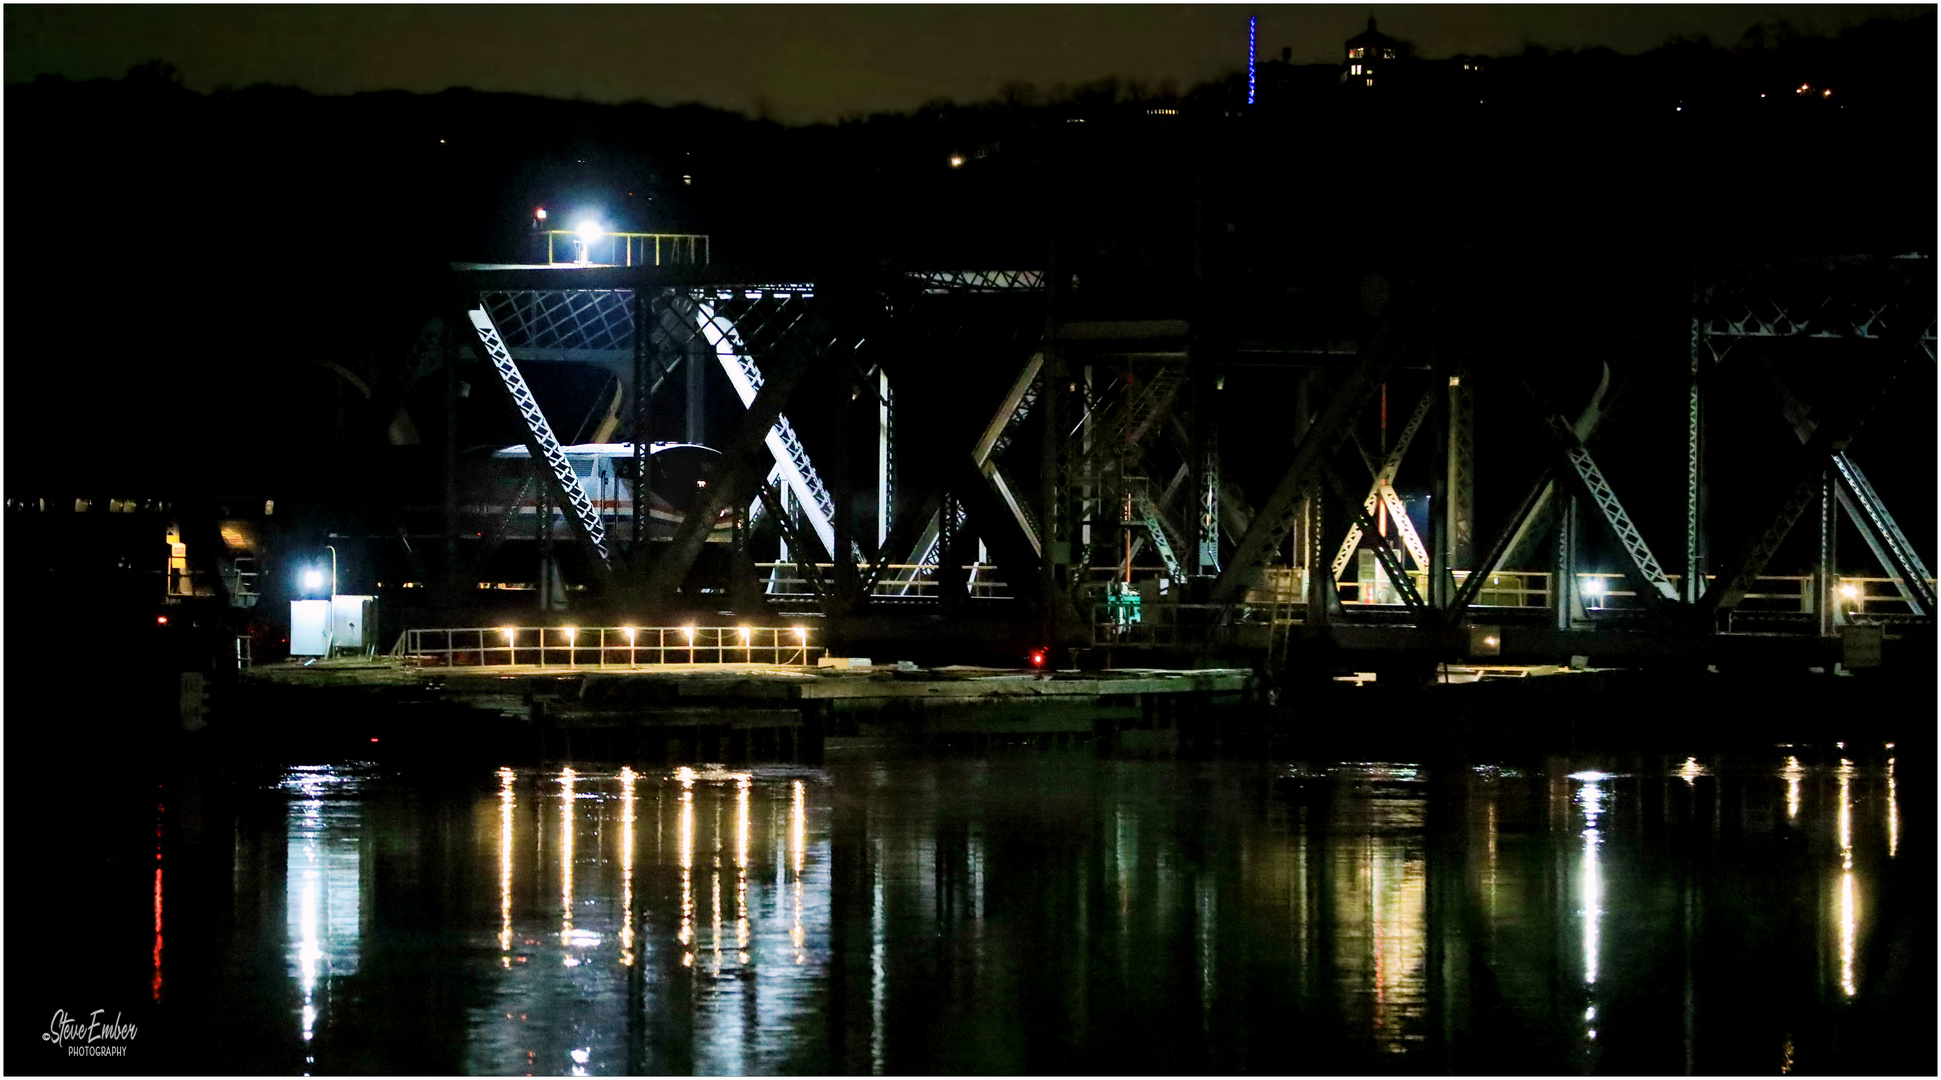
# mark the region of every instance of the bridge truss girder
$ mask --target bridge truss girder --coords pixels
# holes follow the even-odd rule
[[[1709,356],[1718,369],[1737,343],[1749,340],[1834,340],[1860,344],[1881,363],[1871,390],[1830,422],[1808,418],[1783,385],[1776,388],[1794,408],[1788,419],[1802,445],[1770,514],[1749,520],[1731,562],[1724,565],[1696,607],[1706,617],[1733,610],[1811,504],[1824,497],[1830,472],[1836,497],[1907,602],[1924,616],[1934,614],[1933,594],[1922,563],[1878,495],[1844,452],[1916,348],[1933,360],[1933,260],[1923,257],[1778,260],[1729,275],[1721,273],[1694,289],[1694,357]]]

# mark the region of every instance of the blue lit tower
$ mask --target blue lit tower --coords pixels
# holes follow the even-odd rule
[[[1256,74],[1257,16],[1250,16],[1248,36],[1247,75],[1247,105],[1254,105],[1256,98]],[[1371,18],[1371,30],[1373,24]]]

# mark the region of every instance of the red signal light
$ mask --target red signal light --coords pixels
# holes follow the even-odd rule
[[[156,618],[156,624],[160,626],[168,624],[168,617],[165,615],[158,615]]]
[[[1044,650],[1041,649],[1033,651],[1030,655],[1031,664],[1035,667],[1042,667],[1045,661],[1046,654]]]

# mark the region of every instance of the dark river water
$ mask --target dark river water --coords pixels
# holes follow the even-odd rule
[[[39,1072],[627,1074],[632,1073],[1641,1073],[1932,1072],[1935,1064],[1935,844],[1930,761],[1901,760],[1890,745],[1825,744],[1728,755],[1432,768],[1412,761],[1122,761],[1073,750],[1029,754],[688,770],[589,762],[511,769],[304,765],[278,774],[166,779],[156,787],[154,861],[97,872],[103,898],[35,888],[10,859],[9,1070]],[[95,1008],[136,1027],[121,1057],[76,1059],[45,1033],[56,1008],[85,1024]]]

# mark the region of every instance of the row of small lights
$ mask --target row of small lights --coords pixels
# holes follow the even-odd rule
[[[752,639],[752,627],[741,626],[736,629],[744,644]],[[688,642],[693,643],[696,631],[695,626],[689,625],[682,628]],[[790,628],[801,642],[806,643],[806,628],[798,626]],[[559,627],[566,635],[570,644],[576,637],[576,627]],[[511,642],[515,637],[517,628],[505,627],[500,630]],[[622,627],[630,644],[635,640],[635,627]],[[547,628],[541,628],[542,633]]]

